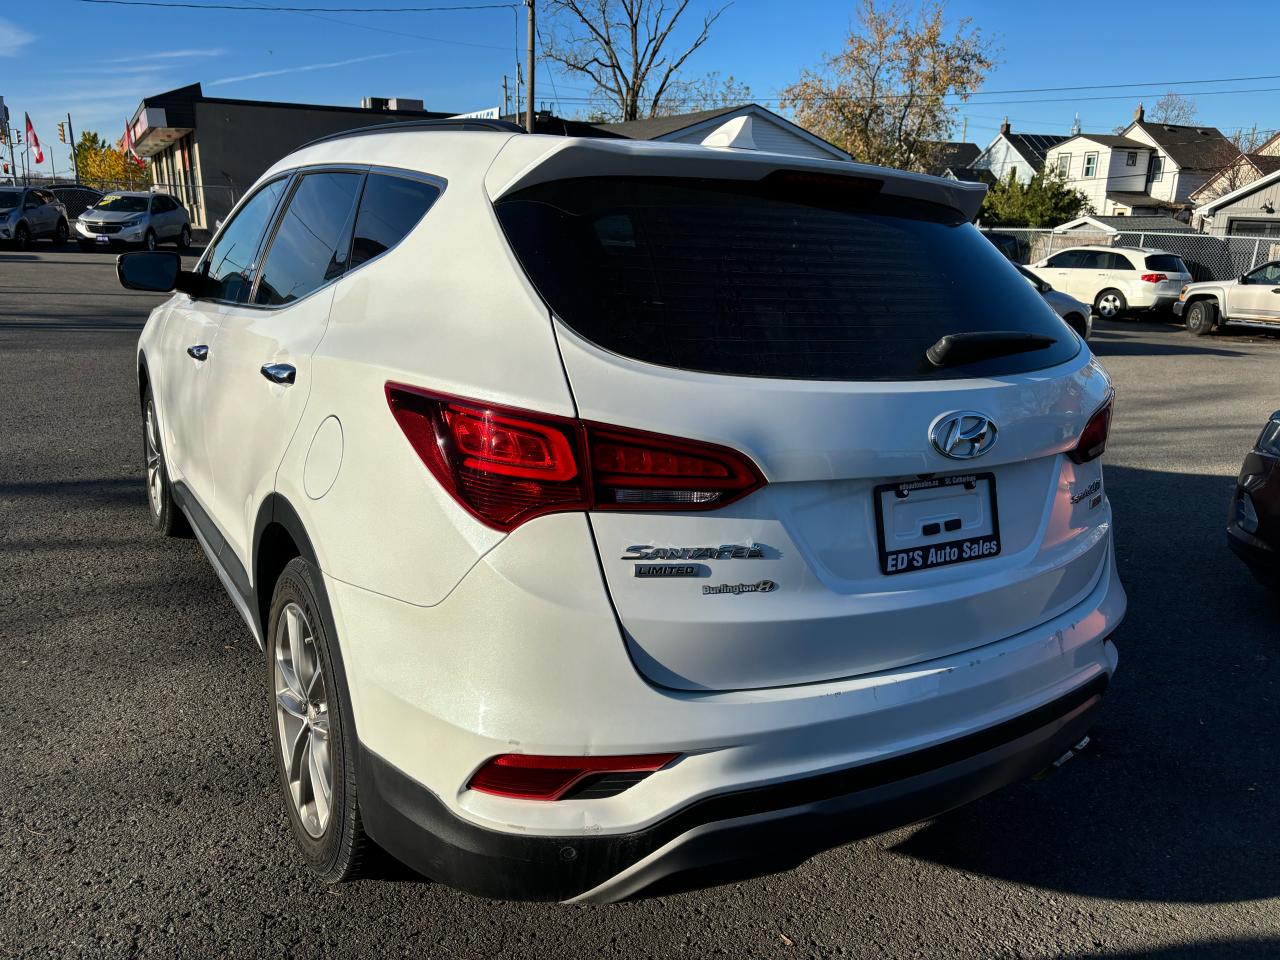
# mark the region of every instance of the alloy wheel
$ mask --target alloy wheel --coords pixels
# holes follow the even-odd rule
[[[1108,319],[1115,317],[1120,312],[1120,301],[1118,296],[1114,294],[1108,294],[1099,299],[1098,309],[1101,316]]]
[[[329,735],[329,712],[325,680],[312,627],[303,608],[291,601],[278,617],[273,672],[279,740],[291,804],[303,827],[311,837],[318,839],[325,833],[332,812],[333,780]]]
[[[154,516],[159,517],[163,509],[164,484],[157,425],[153,403],[149,403],[146,408],[144,438],[146,466],[146,478],[149,503]]]

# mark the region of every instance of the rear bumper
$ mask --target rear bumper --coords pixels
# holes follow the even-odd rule
[[[707,797],[637,832],[603,836],[532,836],[491,831],[453,816],[439,799],[371,751],[362,751],[359,783],[363,821],[371,836],[403,861],[433,879],[482,896],[505,899],[612,902],[644,893],[656,894],[793,868],[823,850],[940,814],[1042,770],[1080,741],[1095,719],[1109,677],[1102,673],[1086,684],[1027,713],[930,748],[816,776]]]

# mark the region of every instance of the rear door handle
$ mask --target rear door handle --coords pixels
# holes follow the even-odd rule
[[[266,364],[261,367],[261,374],[272,382],[291,386],[295,381],[296,375],[296,368],[292,365],[280,363]]]
[[[1276,287],[1271,290],[1272,293],[1280,294],[1280,287]]]
[[[206,361],[209,353],[209,346],[202,344],[189,346],[186,351],[189,356],[194,359],[201,362]]]

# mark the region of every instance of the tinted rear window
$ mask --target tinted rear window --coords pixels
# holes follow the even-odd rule
[[[1146,269],[1172,273],[1184,273],[1188,272],[1182,260],[1174,254],[1146,255],[1145,263]]]
[[[835,177],[825,184],[775,175],[758,182],[656,178],[581,178],[534,185],[500,200],[495,206],[508,238],[529,277],[556,315],[583,337],[610,351],[646,362],[713,373],[802,379],[885,380],[1000,375],[1042,368],[1069,360],[1080,349],[1042,299],[983,235],[947,208],[880,195],[875,188],[842,188]],[[926,349],[946,334],[991,330],[1036,332],[1058,340],[1046,349],[923,373],[920,365]]]

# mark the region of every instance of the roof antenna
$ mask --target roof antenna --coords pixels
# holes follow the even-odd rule
[[[752,118],[748,114],[730,120],[717,128],[701,141],[702,145],[710,147],[755,150],[757,149],[752,133]]]
[[[1073,124],[1070,132],[1072,136],[1077,136],[1081,134],[1082,128],[1079,112],[1076,112]]]

